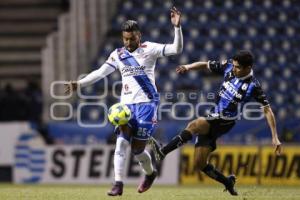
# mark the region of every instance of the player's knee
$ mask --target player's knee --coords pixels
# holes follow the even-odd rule
[[[198,131],[198,125],[196,120],[192,120],[194,121],[189,122],[186,128],[186,130],[187,130],[193,134],[196,134]]]
[[[207,134],[209,129],[209,125],[205,119],[203,118],[198,118],[198,119],[191,121],[188,125],[186,129],[188,130],[194,134]]]

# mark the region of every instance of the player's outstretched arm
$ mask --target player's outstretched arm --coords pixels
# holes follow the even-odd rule
[[[171,10],[171,22],[174,27],[174,40],[172,44],[168,44],[165,46],[164,55],[166,56],[178,54],[182,52],[183,48],[183,37],[181,27],[181,12],[176,9],[176,7],[173,7]]]
[[[270,106],[269,105],[264,107],[264,113],[267,120],[269,126],[271,130],[272,136],[272,143],[275,148],[275,153],[278,155],[280,155],[282,151],[281,142],[279,140],[277,132],[276,123],[275,117],[272,110]]]
[[[195,62],[193,63],[179,66],[176,68],[176,72],[180,74],[186,73],[187,71],[194,70],[203,70],[208,68],[207,65],[208,67],[208,62]]]
[[[115,68],[114,68],[106,63],[105,63],[98,69],[93,71],[82,79],[81,79],[78,81],[70,81],[69,83],[65,84],[65,93],[68,94],[72,91],[74,91],[79,87],[84,87],[88,85],[92,84],[101,79],[105,77],[115,71]]]

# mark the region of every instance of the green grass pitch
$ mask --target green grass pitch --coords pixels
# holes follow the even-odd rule
[[[142,200],[200,200],[204,199],[219,200],[233,199],[240,200],[296,200],[300,200],[300,187],[298,186],[293,187],[277,186],[238,186],[239,196],[235,197],[231,196],[227,192],[223,192],[223,188],[219,185],[211,186],[206,186],[202,185],[196,186],[163,186],[155,185],[148,191],[142,194],[137,193],[136,187],[130,186],[125,186],[123,196],[119,197],[108,197],[106,194],[110,187],[109,185],[102,186],[90,185],[22,185],[0,184],[0,199],[3,200],[103,200],[107,199]]]

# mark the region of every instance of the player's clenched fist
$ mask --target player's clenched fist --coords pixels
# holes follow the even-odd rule
[[[70,94],[72,90],[73,91],[77,90],[78,84],[76,81],[71,81],[68,83],[64,84],[65,88],[64,94],[65,93],[66,94]]]
[[[179,27],[180,26],[181,18],[181,12],[176,9],[178,8],[174,7],[171,9],[171,22],[175,27]]]
[[[177,66],[176,71],[178,74],[182,74],[188,71],[188,67],[186,65],[182,65],[178,67]]]

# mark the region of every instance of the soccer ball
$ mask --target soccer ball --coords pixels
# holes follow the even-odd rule
[[[108,118],[111,123],[116,126],[119,125],[123,125],[127,124],[131,117],[131,113],[130,109],[124,104],[118,103],[110,107],[109,111],[108,112]]]

